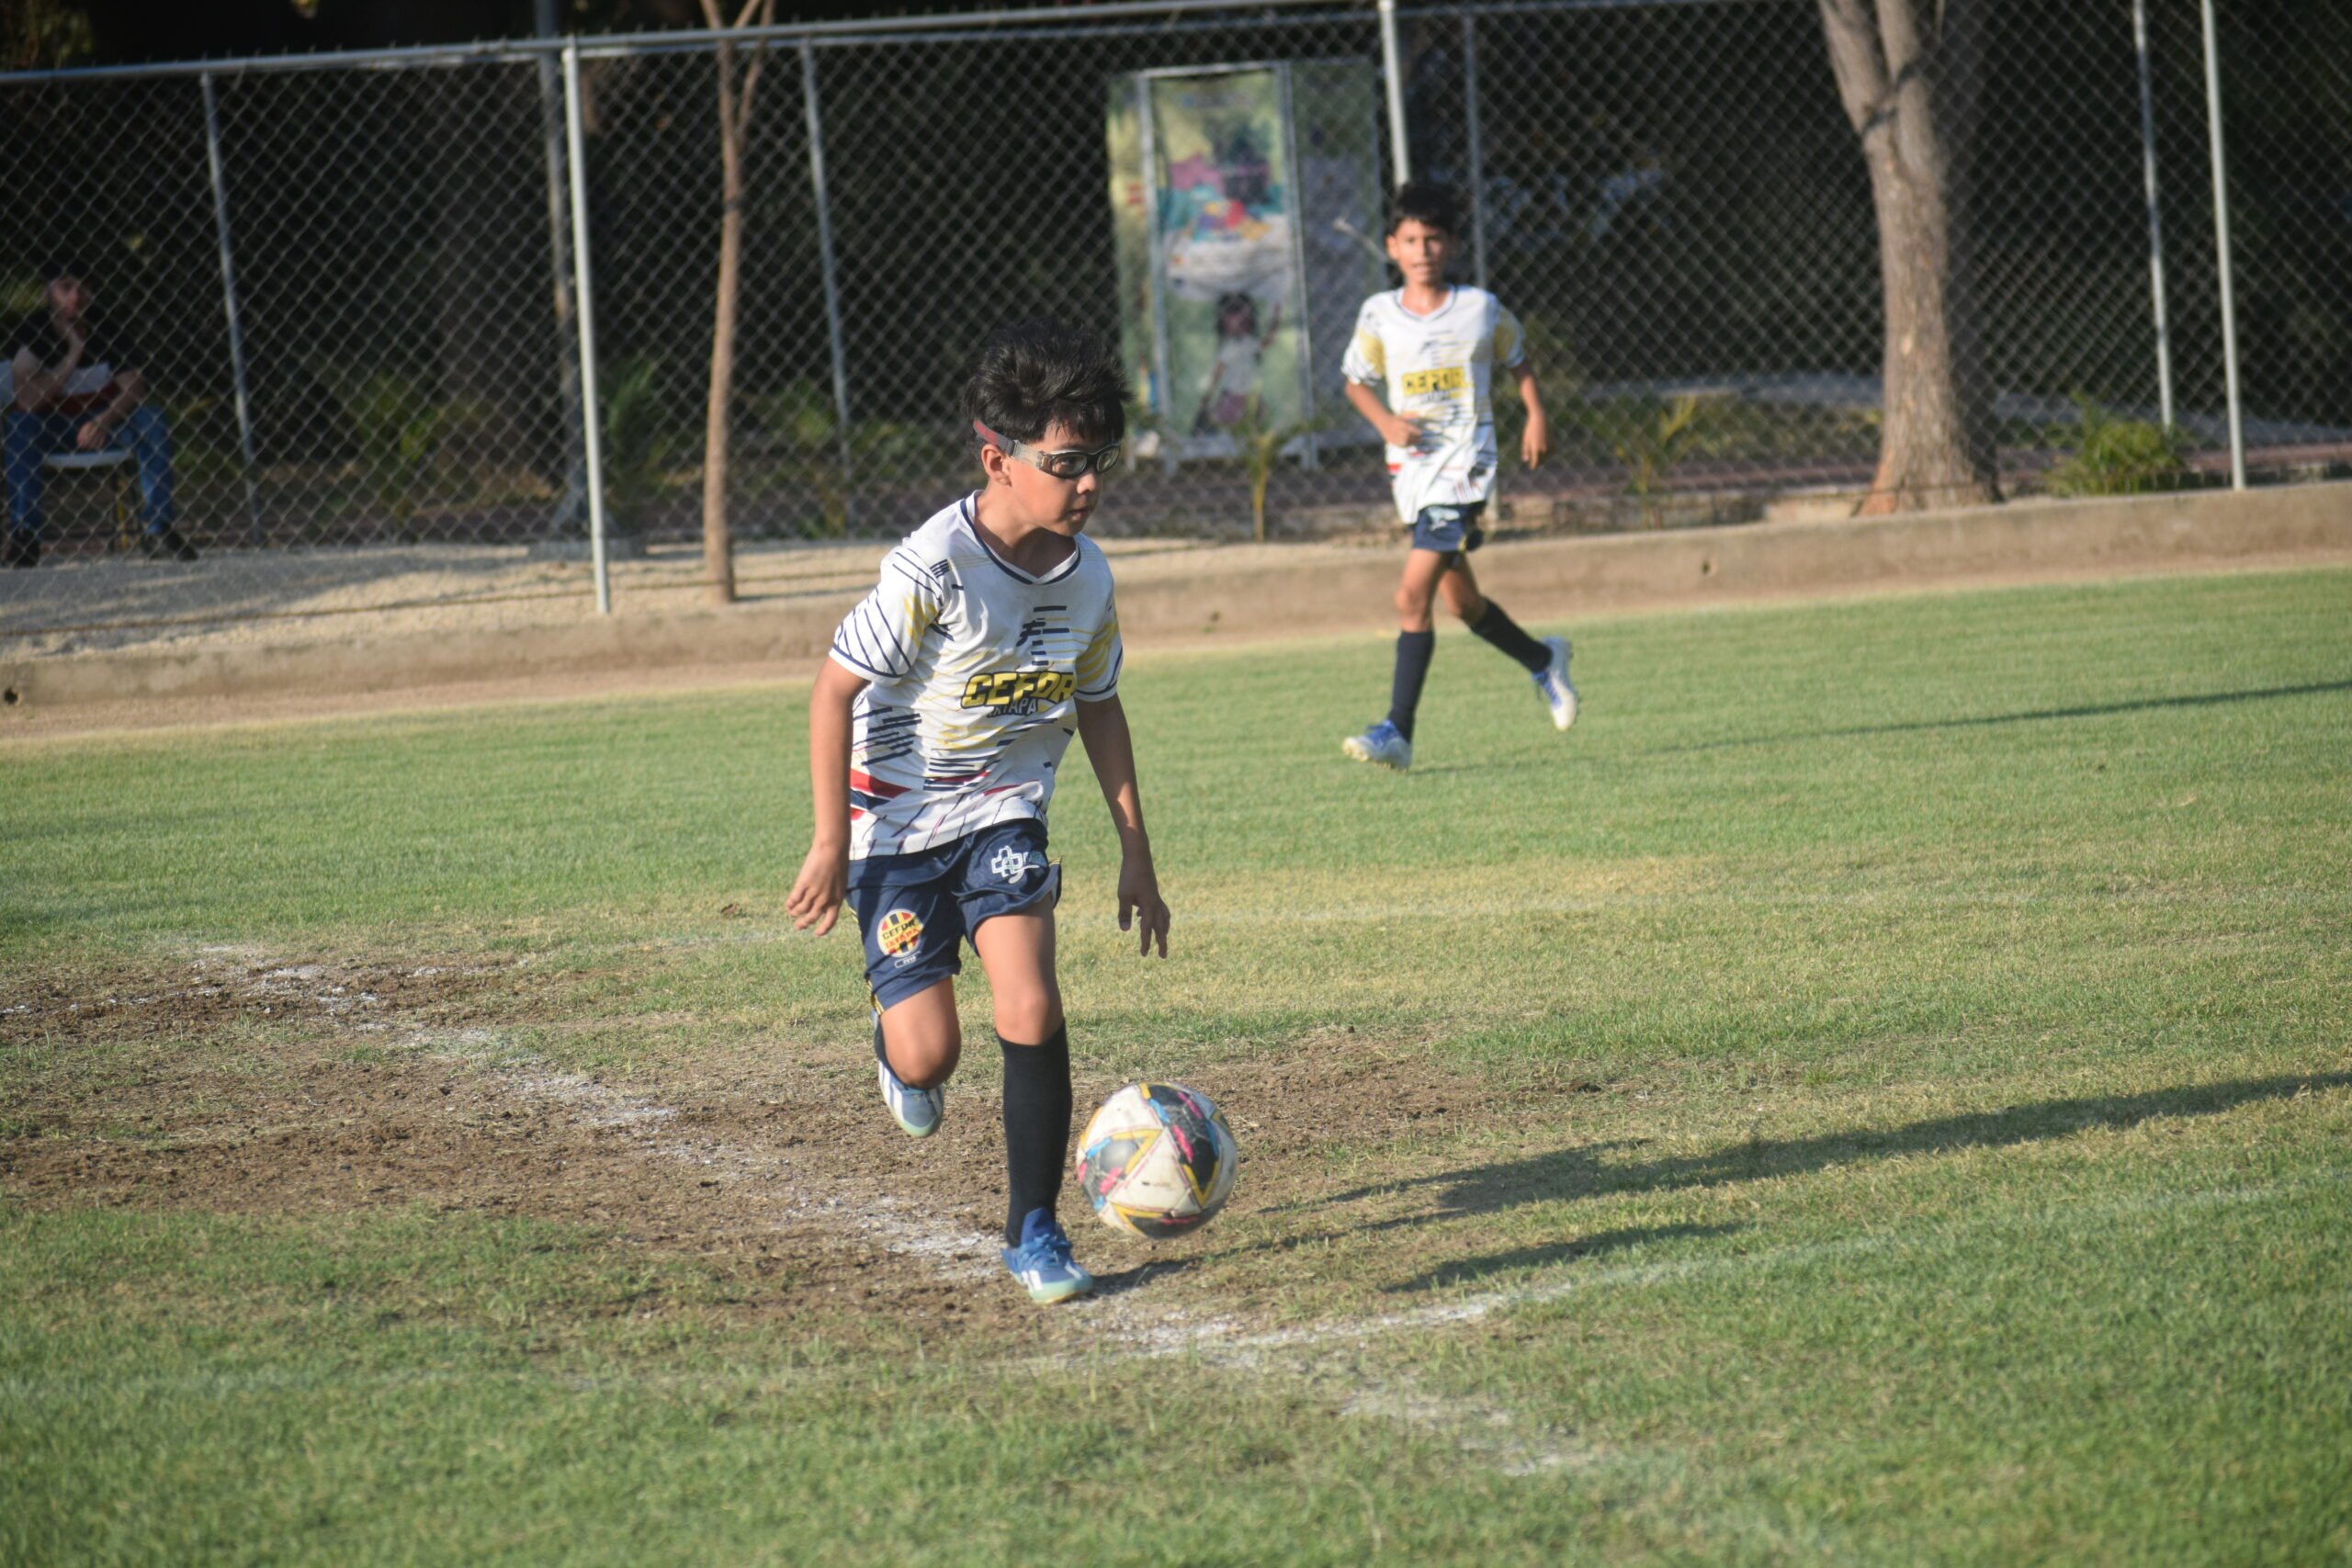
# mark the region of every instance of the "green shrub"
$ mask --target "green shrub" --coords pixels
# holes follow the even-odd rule
[[[2180,429],[2143,421],[2115,419],[2093,400],[2080,400],[2081,433],[2079,450],[2050,469],[2046,481],[2049,493],[2064,498],[2141,494],[2183,488],[2193,477],[2185,460],[2193,444]]]
[[[1668,400],[1638,396],[1577,404],[1569,416],[1626,468],[1628,491],[1640,501],[1649,526],[1663,525],[1661,497],[1674,470],[1684,459],[1708,451],[1713,438],[1720,400],[1686,393]]]
[[[634,355],[622,362],[601,385],[603,481],[607,513],[617,532],[632,534],[643,531],[648,513],[660,498],[667,468],[677,446],[677,434],[665,416],[661,393],[661,361],[651,355]]]

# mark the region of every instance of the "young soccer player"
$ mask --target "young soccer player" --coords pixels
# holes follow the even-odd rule
[[[1520,455],[1530,468],[1540,464],[1549,445],[1547,422],[1518,321],[1490,292],[1445,281],[1459,224],[1458,199],[1445,186],[1408,182],[1394,197],[1385,241],[1386,254],[1404,276],[1403,288],[1375,295],[1364,302],[1343,365],[1348,400],[1383,437],[1398,518],[1411,529],[1411,547],[1394,600],[1400,619],[1389,713],[1384,719],[1341,743],[1347,756],[1402,771],[1410,765],[1417,709],[1433,650],[1432,600],[1437,597],[1475,633],[1527,670],[1556,728],[1565,731],[1577,717],[1577,695],[1568,678],[1569,644],[1563,638],[1533,639],[1478,588],[1467,558],[1484,541],[1479,521],[1495,489],[1498,454],[1490,394],[1497,371],[1511,372],[1527,414]]]
[[[1001,330],[986,344],[963,399],[984,472],[982,488],[935,513],[885,558],[878,586],[842,624],[812,692],[809,732],[815,820],[811,845],[786,902],[798,928],[830,931],[846,897],[863,933],[882,1099],[901,1129],[918,1139],[936,1132],[962,1045],[953,983],[967,940],[987,974],[1003,1059],[1003,1118],[1009,1190],[1003,1263],[1035,1303],[1061,1302],[1092,1287],[1055,1216],[1071,1126],[1072,1093],[1067,1032],[1055,967],[1055,914],[1061,868],[1047,859],[1046,814],[1058,763],[1073,733],[1082,738],[1120,839],[1119,924],[1165,957],[1169,925],[1140,807],[1130,734],[1117,694],[1122,648],[1110,571],[1102,550],[1082,536],[1124,439],[1125,381],[1115,358],[1084,335],[1052,322],[1026,322]]]

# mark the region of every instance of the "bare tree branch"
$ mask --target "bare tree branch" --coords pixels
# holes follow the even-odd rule
[[[1822,19],[1841,97],[1849,123],[1860,134],[1880,113],[1888,90],[1876,24],[1862,0],[1820,0]]]

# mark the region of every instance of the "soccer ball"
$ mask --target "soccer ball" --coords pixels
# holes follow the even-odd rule
[[[1200,1227],[1222,1207],[1231,1191],[1238,1167],[1238,1145],[1223,1115],[1204,1095],[1180,1084],[1141,1083],[1120,1089],[1093,1114],[1080,1139],[1075,1175],[1098,1216],[1112,1228],[1158,1240]]]

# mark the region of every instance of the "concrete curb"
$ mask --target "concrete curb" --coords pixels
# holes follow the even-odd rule
[[[2217,491],[2063,502],[2047,501],[1885,519],[1781,523],[1495,544],[1476,558],[1480,580],[1521,619],[1555,618],[1591,611],[2234,565],[2352,558],[2352,485],[2338,483],[2236,493]],[[480,682],[696,667],[770,667],[795,674],[821,654],[856,592],[774,604],[437,635],[161,651],[109,651],[0,662],[0,699],[25,711],[132,700],[379,694]],[[1228,547],[1185,556],[1181,569],[1122,579],[1119,607],[1126,637],[1138,647],[1214,636],[1239,640],[1386,627],[1398,562],[1394,550],[1295,545]]]

